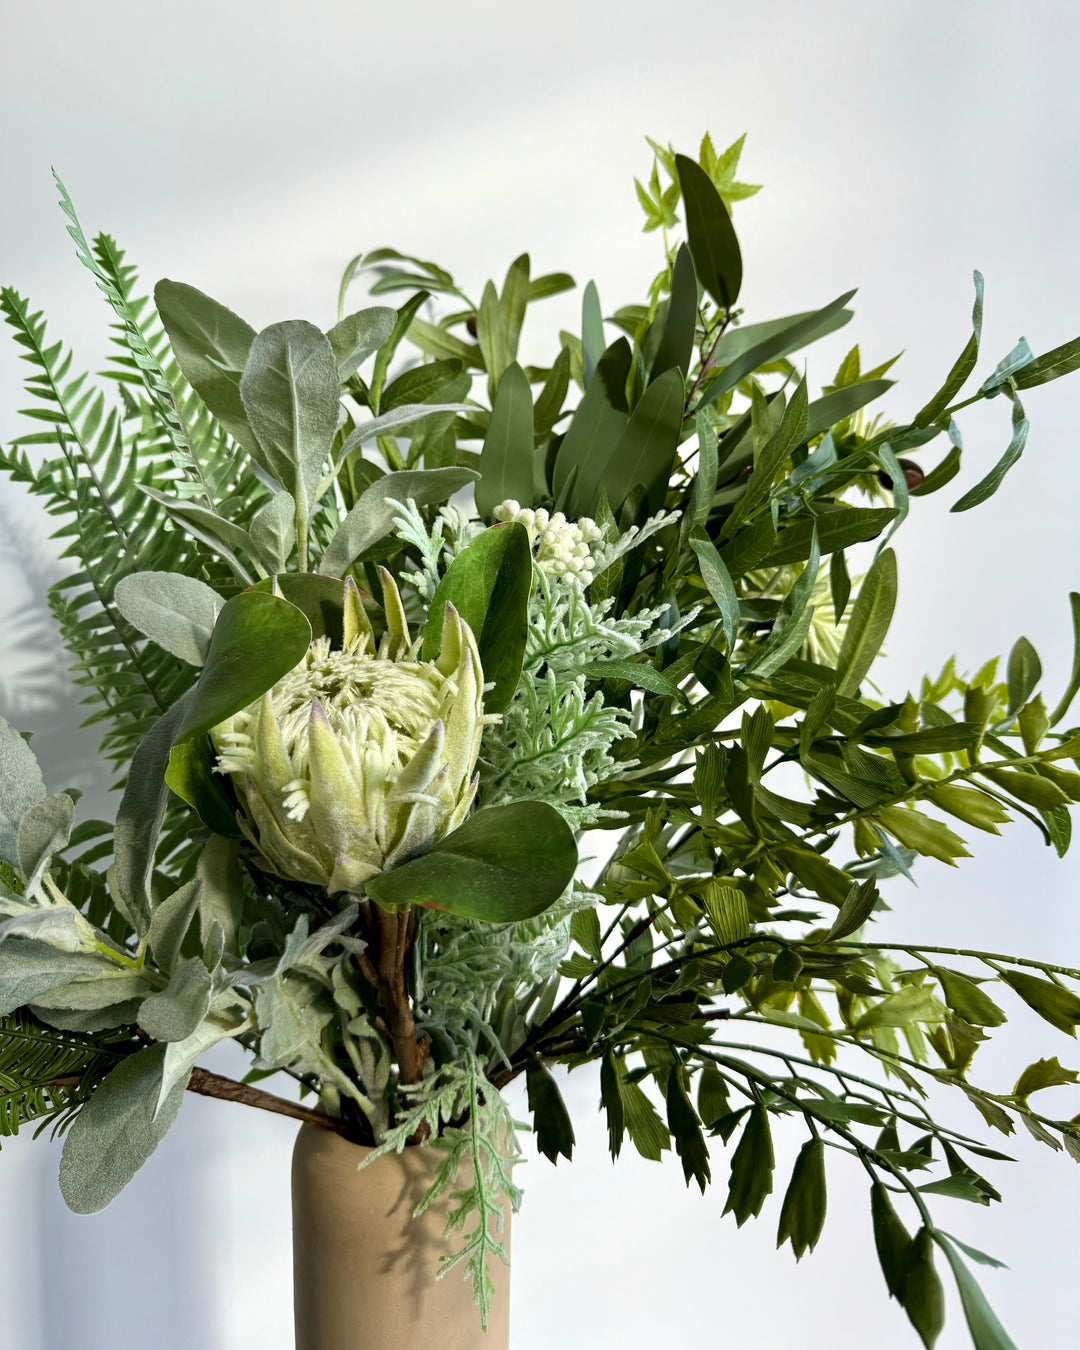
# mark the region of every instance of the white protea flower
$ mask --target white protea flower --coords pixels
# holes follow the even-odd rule
[[[474,634],[451,605],[447,605],[440,652],[435,661],[418,660],[420,640],[412,641],[395,581],[380,567],[387,627],[378,645],[352,578],[344,582],[344,638],[342,650],[332,650],[327,636],[314,640],[298,665],[254,703],[210,731],[219,771],[230,775],[242,807],[240,826],[274,872],[292,880],[325,886],[328,892],[361,892],[367,879],[421,854],[464,821],[477,790],[475,768],[484,724],[496,719],[483,713],[483,673]]]
[[[563,512],[557,511],[552,514],[545,509],[522,508],[516,500],[509,499],[494,508],[493,517],[500,522],[516,522],[525,525],[539,567],[552,575],[563,578],[575,578],[587,587],[594,579],[593,559],[588,545],[603,538],[603,532],[591,518],[583,517],[576,521],[569,521]]]

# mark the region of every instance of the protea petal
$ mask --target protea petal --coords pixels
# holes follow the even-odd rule
[[[359,650],[375,651],[375,639],[370,620],[364,608],[360,592],[351,576],[345,579],[343,610],[343,635],[345,650],[352,650],[357,643]]]
[[[399,661],[407,658],[411,644],[411,638],[405,612],[397,586],[392,576],[384,567],[380,566],[378,570],[383,589],[383,604],[387,626],[380,649],[380,654],[392,661]]]

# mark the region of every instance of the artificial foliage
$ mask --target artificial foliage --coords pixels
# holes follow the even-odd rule
[[[851,321],[850,292],[812,312],[766,317],[739,309],[743,264],[730,208],[757,189],[735,179],[742,140],[720,155],[707,136],[695,158],[654,143],[651,174],[635,187],[661,263],[641,302],[605,311],[593,283],[583,289],[580,332],[561,332],[548,367],[519,364],[519,337],[533,306],[575,284],[565,273],[534,276],[526,253],[473,297],[442,266],[386,248],[355,257],[345,270],[332,327],[291,319],[260,331],[190,284],[161,280],[149,300],[111,237],[88,241],[61,185],[69,234],[114,314],[115,350],[105,386],[91,383],[24,297],[6,288],[0,302],[27,364],[32,428],[0,451],[0,462],[54,517],[67,570],[47,595],[120,797],[115,822],[76,819],[78,793],[43,781],[30,738],[0,722],[0,1134],[28,1124],[65,1131],[62,1193],[82,1213],[107,1205],[159,1143],[190,1088],[302,1115],[375,1150],[432,1147],[443,1155],[427,1204],[449,1189],[455,1253],[485,1318],[520,1143],[502,1091],[523,1074],[537,1150],[570,1159],[575,1132],[551,1066],[597,1063],[611,1153],[675,1154],[688,1185],[720,1184],[736,1225],[769,1211],[798,1259],[820,1239],[833,1168],[863,1167],[884,1285],[929,1347],[943,1325],[942,1277],[951,1274],[978,1350],[1011,1347],[972,1271],[995,1261],[937,1224],[938,1197],[998,1202],[991,1168],[1016,1126],[1080,1162],[1080,1120],[1046,1115],[1038,1093],[1079,1077],[1057,1059],[1057,1037],[1080,1024],[1080,969],[1006,952],[875,939],[875,919],[927,865],[962,865],[978,837],[1020,817],[1063,855],[1080,789],[1080,734],[1067,718],[1080,682],[1080,594],[1069,595],[1078,652],[1066,690],[1045,691],[1038,656],[1025,638],[969,676],[949,662],[916,691],[894,689],[877,665],[898,595],[895,537],[918,498],[947,489],[965,511],[994,494],[1025,449],[1028,390],[1080,367],[1080,339],[1039,357],[1022,342],[995,364],[980,352],[983,284],[977,273],[972,331],[948,376],[909,423],[886,420],[889,360],[865,370],[857,345],[817,396],[803,373],[805,349]],[[1021,1003],[1048,1023],[1046,1053],[1010,1085],[981,1078],[977,1051]],[[955,413],[986,398],[1011,412],[1011,437],[997,464],[972,484]],[[227,1038],[253,1055],[244,1085],[208,1073],[198,1061]],[[780,1129],[804,1138],[790,1177],[776,1174],[772,1138]],[[300,1083],[299,1107],[255,1085],[280,1072]]]

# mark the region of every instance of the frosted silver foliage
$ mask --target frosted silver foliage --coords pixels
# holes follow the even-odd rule
[[[299,664],[260,699],[210,731],[219,771],[230,775],[242,805],[241,827],[274,872],[288,879],[324,886],[328,892],[359,892],[370,877],[421,854],[465,819],[477,791],[475,768],[486,718],[482,710],[483,674],[475,637],[453,607],[448,605],[440,653],[434,661],[418,660],[420,640],[412,638],[397,587],[389,573],[381,569],[387,628],[377,643],[354,582],[344,582],[344,648],[332,651],[328,637],[316,638]]]

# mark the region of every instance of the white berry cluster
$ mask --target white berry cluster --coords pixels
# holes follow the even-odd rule
[[[588,545],[603,538],[603,532],[592,519],[585,517],[570,522],[562,511],[550,513],[545,509],[522,508],[516,500],[510,499],[495,507],[493,515],[497,521],[521,523],[526,527],[537,563],[543,570],[555,576],[577,579],[584,587],[594,580],[593,561]]]

